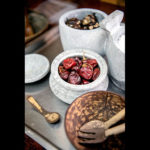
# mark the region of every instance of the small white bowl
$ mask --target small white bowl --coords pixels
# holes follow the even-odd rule
[[[51,65],[51,73],[49,81],[49,84],[52,91],[58,98],[66,103],[71,104],[76,98],[85,93],[91,91],[103,90],[103,91],[107,90],[108,86],[108,78],[107,74],[108,70],[107,65],[104,59],[99,55],[95,52],[93,52],[89,50],[78,49],[74,49],[70,51],[65,51],[56,56]],[[71,57],[79,56],[82,57],[83,55],[83,51],[86,58],[96,59],[100,68],[100,74],[98,78],[94,81],[88,84],[82,85],[75,85],[68,83],[62,79],[61,78],[58,72],[58,68],[64,59]]]
[[[44,56],[39,54],[28,54],[26,55],[25,56],[25,83],[31,83],[37,81],[41,79],[49,72],[50,66],[49,60]]]

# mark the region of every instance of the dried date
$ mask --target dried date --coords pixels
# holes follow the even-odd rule
[[[82,58],[76,57],[71,58],[67,58],[62,62],[58,68],[58,71],[61,78],[71,84],[82,85],[87,84],[97,79],[97,78],[100,74],[100,69],[96,60],[97,59],[90,59],[85,57],[83,53],[83,57]]]
[[[93,72],[92,80],[96,80],[100,73],[100,69],[99,68],[95,68]]]
[[[68,78],[68,82],[72,84],[79,84],[81,82],[81,78],[77,72],[73,71],[72,71],[69,76]]]
[[[83,78],[87,80],[90,80],[92,78],[93,72],[93,67],[89,64],[83,64],[79,72],[79,75]]]
[[[61,78],[65,80],[67,80],[69,75],[69,71],[66,70],[66,68],[65,70],[63,66],[59,66],[59,73]]]
[[[77,64],[75,60],[76,59],[70,58],[68,58],[63,61],[63,65],[65,69],[69,69]]]

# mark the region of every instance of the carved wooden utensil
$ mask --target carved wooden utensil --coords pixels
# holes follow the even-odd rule
[[[49,112],[47,111],[39,105],[35,99],[31,96],[30,95],[27,99],[29,103],[30,102],[35,109],[36,107],[36,111],[37,109],[39,113],[45,117],[46,121],[50,123],[54,123],[58,122],[60,118],[60,114],[56,112]]]
[[[125,108],[123,109],[118,113],[110,119],[108,121],[104,122],[97,120],[93,120],[83,125],[80,129],[78,135],[79,139],[79,143],[84,144],[93,144],[100,143],[106,140],[107,137],[111,135],[115,135],[121,133],[125,131],[125,123],[122,124],[109,129],[108,128],[119,121],[120,120],[125,116]]]

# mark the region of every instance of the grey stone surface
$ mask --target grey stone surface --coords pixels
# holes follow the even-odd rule
[[[31,83],[37,81],[41,79],[48,73],[50,68],[50,64],[48,60],[45,56],[38,54],[29,54],[25,55],[25,83]]]
[[[93,51],[94,51],[103,56],[104,54],[104,47],[106,43],[107,34],[106,34],[105,30],[104,30],[100,27],[97,28],[92,30],[81,30],[72,28],[66,25],[65,22],[68,19],[74,17],[78,17],[76,18],[82,19],[87,15],[89,14],[96,13],[96,16],[99,22],[100,22],[105,18],[107,17],[107,14],[99,10],[86,8],[82,8],[78,9],[74,9],[76,10],[69,11],[61,16],[59,20],[59,26],[60,36],[62,44],[64,51],[68,50],[77,49],[90,49]],[[101,22],[100,25],[101,27]]]
[[[66,103],[70,104],[71,103],[79,96],[85,93],[90,91],[103,90],[107,90],[108,84],[108,79],[107,74],[108,70],[107,65],[105,61],[101,56],[96,53],[89,50],[77,49],[73,49],[72,52],[68,51],[65,51],[59,54],[53,61],[51,65],[51,73],[49,82],[50,86],[51,89],[56,96],[60,99]],[[94,81],[88,84],[84,85],[74,85],[66,82],[59,76],[58,69],[57,69],[61,62],[65,59],[69,57],[73,57],[78,56],[82,57],[83,55],[83,51],[85,55],[85,57],[96,59],[100,68],[101,72],[98,78]]]

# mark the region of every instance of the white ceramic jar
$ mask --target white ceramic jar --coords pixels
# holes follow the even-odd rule
[[[114,36],[109,35],[109,36],[106,48],[106,57],[108,64],[108,68],[110,77],[115,85],[120,88],[120,89],[125,90],[125,26],[123,23],[118,29],[116,32],[117,32],[116,36],[112,37]],[[120,39],[121,38],[123,39]]]
[[[107,74],[108,70],[107,65],[105,61],[101,56],[96,53],[91,51],[92,50],[74,49],[70,50],[72,51],[65,51],[56,56],[51,65],[51,73],[49,81],[49,84],[52,91],[58,98],[66,103],[70,104],[78,97],[87,92],[91,91],[104,90],[104,91],[107,90],[108,86],[108,78]],[[58,71],[58,67],[62,62],[66,58],[78,56],[81,57],[83,56],[83,51],[85,57],[93,59],[96,59],[100,68],[100,74],[98,78],[94,81],[88,84],[82,85],[75,85],[68,83],[62,79],[61,78],[59,75]]]
[[[79,8],[81,9],[77,9],[70,11],[69,11],[62,15],[59,20],[59,29],[61,42],[63,47],[64,51],[69,50],[78,49],[89,49],[96,52],[101,55],[103,56],[104,54],[104,47],[106,43],[105,43],[107,36],[105,30],[104,30],[100,27],[90,30],[84,30],[76,29],[72,28],[65,24],[65,23],[67,20],[68,19],[75,17],[79,19],[82,19],[87,15],[94,13],[98,20],[98,22],[100,22],[105,18],[107,17],[107,14],[102,11],[96,9],[84,8]]]

